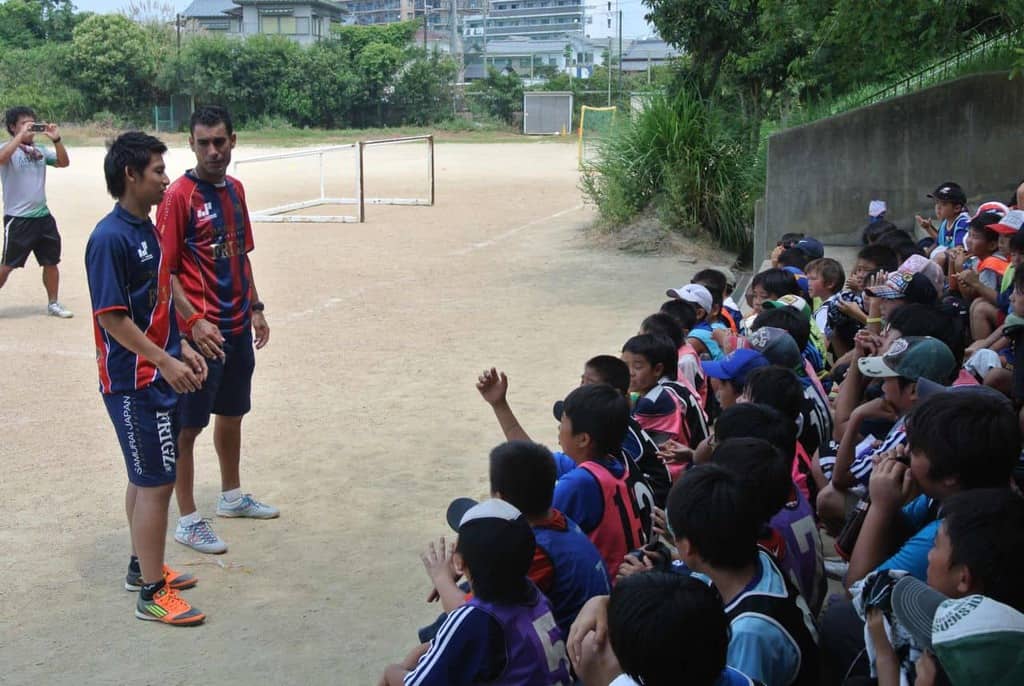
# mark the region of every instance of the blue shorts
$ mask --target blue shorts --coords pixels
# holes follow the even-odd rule
[[[242,333],[234,335],[224,334],[223,348],[226,359],[222,362],[219,358],[207,359],[208,375],[203,387],[199,391],[181,395],[179,410],[182,428],[202,428],[208,425],[211,414],[235,417],[248,413],[251,407],[251,381],[255,366],[255,358],[251,328]]]
[[[153,487],[174,483],[176,475],[177,444],[179,429],[177,407],[179,397],[164,380],[160,379],[144,389],[122,393],[103,394],[103,399],[119,440],[127,469],[129,481],[136,486]]]

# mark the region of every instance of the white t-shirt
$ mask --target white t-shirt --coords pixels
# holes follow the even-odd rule
[[[0,182],[3,188],[4,215],[20,217],[40,217],[49,215],[45,192],[46,166],[55,164],[57,159],[55,151],[37,146],[32,146],[40,153],[40,157],[33,159],[20,147],[16,150],[6,164],[0,165]]]

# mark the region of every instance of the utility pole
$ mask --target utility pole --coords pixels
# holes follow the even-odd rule
[[[426,53],[427,50],[427,35],[429,24],[429,11],[430,7],[424,0],[424,16],[423,39],[423,48]]]
[[[608,46],[606,63],[606,67],[608,74],[607,97],[607,106],[611,108],[612,102],[612,75],[611,64],[612,46],[612,37],[608,36]]]
[[[617,13],[618,29],[618,84],[619,96],[621,99],[622,93],[622,56],[623,52],[622,47],[622,11],[620,8]]]
[[[483,76],[486,78],[488,72],[487,67],[487,28],[489,4],[489,0],[483,0]]]

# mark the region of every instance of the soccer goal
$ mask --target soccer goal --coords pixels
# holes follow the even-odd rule
[[[268,198],[279,203],[263,209],[250,210],[251,221],[262,223],[359,223],[365,221],[365,205],[397,205],[430,206],[434,204],[434,148],[432,135],[366,141],[291,152],[269,154],[234,160],[234,174],[246,181],[248,198]],[[409,191],[404,195],[369,195],[366,190],[367,150],[381,146],[401,146],[410,144],[422,146],[424,165],[410,164],[407,155],[399,155],[402,175],[413,179],[401,189]],[[352,213],[305,213],[310,208],[339,207],[354,206]],[[372,166],[383,162],[372,155],[368,158]],[[319,188],[317,197],[309,197],[311,188]],[[241,172],[243,165],[249,171]]]
[[[581,109],[578,139],[578,161],[580,169],[586,168],[596,159],[599,147],[612,133],[617,107],[593,107],[583,105]]]

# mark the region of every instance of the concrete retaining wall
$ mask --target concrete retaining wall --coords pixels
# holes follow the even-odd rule
[[[956,181],[965,188],[973,208],[980,201],[995,199],[1005,202],[1024,175],[1024,78],[1009,79],[1005,71],[973,75],[779,133],[769,138],[764,219],[755,226],[754,265],[766,257],[780,234],[795,231],[815,236],[827,244],[852,245],[859,242],[860,233],[867,220],[867,205],[874,198],[888,202],[887,218],[902,228],[912,228],[915,214],[933,216],[932,202],[925,196],[943,181]]]

